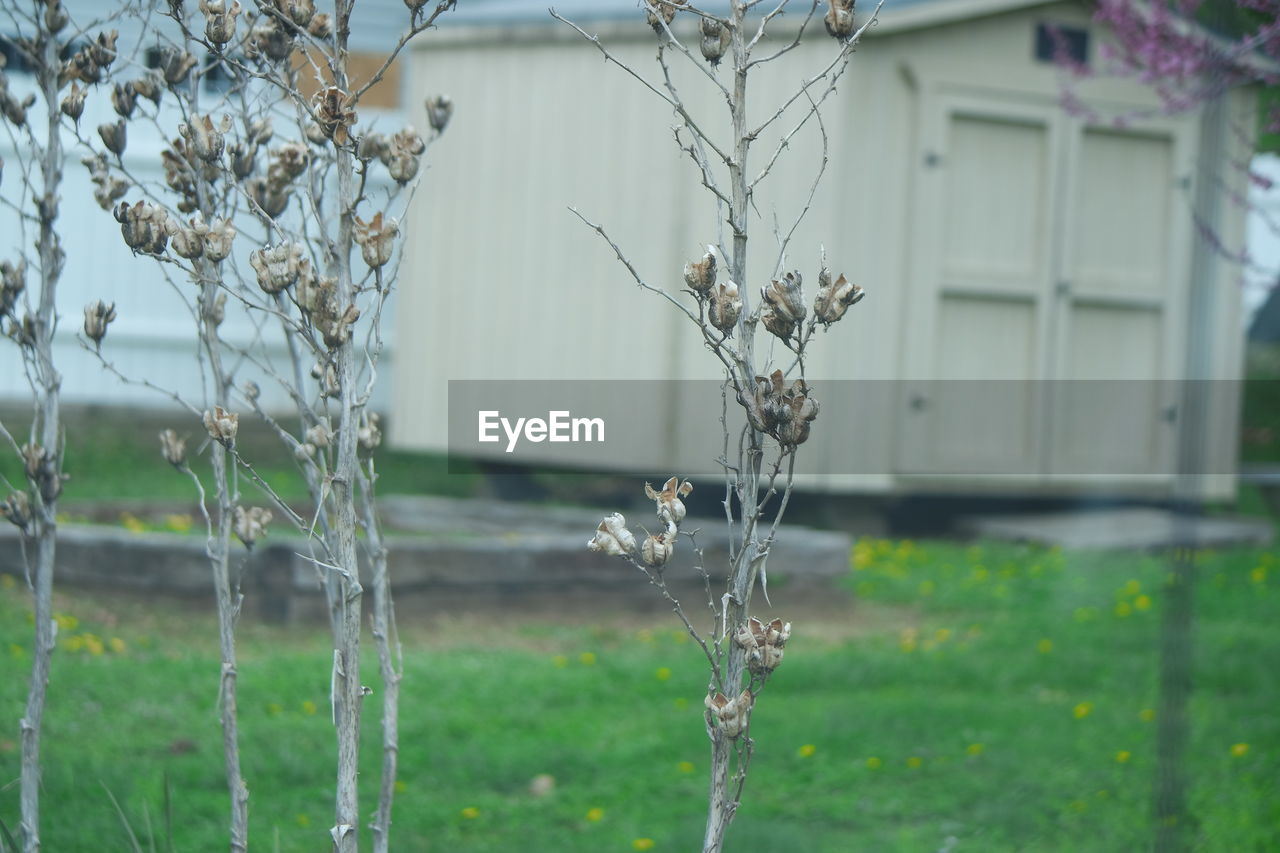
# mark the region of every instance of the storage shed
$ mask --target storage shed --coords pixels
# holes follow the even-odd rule
[[[748,288],[753,294],[781,268],[802,270],[812,282],[823,246],[833,268],[866,288],[869,296],[815,345],[809,375],[825,405],[806,450],[808,488],[875,493],[975,489],[1023,494],[1112,493],[1168,497],[1178,483],[1179,446],[1186,450],[1186,379],[1201,380],[1194,459],[1196,497],[1221,497],[1233,493],[1243,336],[1237,270],[1198,235],[1198,224],[1230,244],[1243,236],[1244,211],[1227,199],[1242,189],[1256,123],[1254,93],[1239,90],[1196,112],[1166,117],[1154,95],[1133,81],[1103,76],[1075,81],[1044,53],[1048,26],[1067,33],[1095,69],[1109,34],[1090,19],[1087,3],[1023,0],[888,0],[822,115],[831,150],[826,174],[780,268],[774,232],[803,210],[821,155],[820,129],[812,122],[790,145],[757,197]],[[719,367],[685,317],[634,283],[609,246],[566,209],[571,205],[605,228],[646,279],[678,293],[682,267],[718,238],[715,206],[672,139],[673,113],[574,31],[524,0],[467,3],[414,57],[414,100],[447,91],[458,107],[416,201],[398,318],[392,439],[402,447],[441,449],[476,413],[448,412],[449,380],[715,380]],[[708,436],[682,427],[680,391],[632,401],[634,417],[653,421],[652,440],[613,454],[613,467],[645,474],[708,469]],[[653,34],[633,0],[571,1],[558,8],[650,80],[660,80]],[[752,115],[765,118],[837,49],[818,26],[785,58],[752,74]],[[701,73],[676,56],[672,67],[689,109],[713,127],[725,125],[723,101]],[[590,463],[573,447],[542,444],[519,457],[557,464]],[[1069,84],[1090,112],[1066,111],[1060,103]],[[777,142],[763,138],[752,152],[757,170]],[[504,459],[501,443],[480,449]]]

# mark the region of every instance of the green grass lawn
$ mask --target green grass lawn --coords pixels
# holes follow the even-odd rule
[[[1156,650],[1167,564],[1153,557],[863,540],[852,555],[857,604],[848,616],[812,618],[786,611],[786,588],[774,591],[781,613],[795,622],[785,661],[761,698],[751,726],[758,747],[729,849],[847,853],[865,850],[1130,851],[1148,848],[1157,717]],[[669,619],[601,614],[593,626],[578,612],[570,623],[404,616],[406,669],[393,849],[401,851],[690,851],[700,844],[708,752],[700,711],[705,680],[696,649]],[[215,700],[216,656],[212,619],[189,611],[65,592],[59,598],[61,627],[45,733],[44,836],[46,851],[126,850],[128,842],[106,791],[111,791],[137,830],[161,832],[165,779],[172,792],[176,851],[224,849],[226,805]],[[1188,766],[1198,850],[1280,850],[1280,632],[1275,631],[1280,563],[1272,553],[1238,550],[1199,555],[1196,596],[1195,681]],[[327,702],[329,657],[324,627],[282,629],[246,624],[241,642],[240,699],[245,774],[251,793],[251,844],[261,850],[327,851],[333,745]],[[22,712],[30,641],[23,590],[9,582],[0,596],[0,719],[0,820],[17,823],[17,721]],[[376,694],[366,708],[363,807],[369,813],[376,796],[379,726]],[[556,778],[552,794],[533,797],[528,784],[541,773]],[[371,657],[366,682],[377,686]]]

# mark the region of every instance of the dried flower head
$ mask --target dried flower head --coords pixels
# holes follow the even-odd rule
[[[16,265],[6,261],[0,262],[0,317],[12,315],[14,309],[20,296],[25,289],[25,277],[26,265],[25,260],[20,260]]]
[[[443,133],[449,122],[454,110],[454,103],[448,95],[441,94],[426,98],[425,105],[429,126],[438,134]]]
[[[832,37],[842,40],[848,40],[854,31],[854,22],[853,17],[855,0],[828,0],[829,10],[824,17],[824,23],[828,32]]]
[[[266,529],[273,516],[271,510],[261,507],[252,507],[246,510],[242,507],[237,506],[234,515],[234,530],[237,537],[247,548],[252,549],[256,541],[266,535]]]
[[[183,258],[192,259],[201,257],[204,252],[204,238],[208,231],[208,227],[198,215],[190,221],[190,227],[183,226],[179,221],[171,218],[165,223],[170,239],[170,244],[173,252]]]
[[[219,125],[215,126],[210,115],[195,116],[192,122],[179,124],[179,134],[185,139],[196,156],[209,163],[216,163],[222,155],[225,145],[224,135],[231,129],[231,120],[228,115],[224,115]]]
[[[203,422],[210,437],[222,444],[229,449],[233,448],[238,430],[238,414],[225,411],[222,407],[216,405],[212,412],[205,410],[203,417]]]
[[[712,294],[708,308],[708,317],[712,325],[719,330],[726,336],[731,334],[740,316],[743,305],[737,284],[731,281],[717,285]]]
[[[664,30],[674,19],[679,7],[686,5],[687,0],[642,0],[645,8],[647,21],[654,31],[661,34]]]
[[[186,441],[182,438],[172,429],[165,429],[159,433],[162,456],[170,464],[179,469],[186,468]]]
[[[225,318],[225,307],[227,299],[227,295],[225,291],[219,291],[208,308],[208,319],[211,325],[216,328],[221,325]]]
[[[257,383],[252,380],[246,380],[243,386],[243,395],[249,402],[254,403],[259,399],[261,391]]]
[[[247,47],[248,55],[252,58],[279,64],[287,59],[293,51],[295,42],[293,34],[277,21],[267,19],[252,28],[250,32]]]
[[[215,263],[219,263],[229,256],[237,232],[235,226],[229,219],[215,218],[209,225],[206,232],[203,236],[204,256],[209,260]]]
[[[349,129],[357,122],[353,96],[340,88],[331,86],[317,93],[314,104],[316,120],[322,135],[339,145],[345,145],[349,139]]]
[[[272,181],[268,178],[257,177],[246,183],[246,188],[254,203],[258,205],[265,215],[274,219],[282,214],[287,206],[292,194],[292,188]]]
[[[734,636],[735,642],[747,652],[748,669],[753,675],[761,676],[769,674],[780,665],[784,655],[784,647],[791,633],[791,625],[777,618],[766,624],[755,617],[750,617],[747,623],[740,626]]]
[[[779,338],[785,341],[793,334],[797,325],[804,319],[806,312],[802,287],[802,278],[799,272],[788,272],[781,281],[775,280],[762,289],[763,306],[761,319],[766,329]]]
[[[315,14],[307,28],[308,32],[315,38],[322,41],[329,39],[332,34],[332,19],[330,15],[326,13]]]
[[[310,153],[307,147],[301,143],[291,142],[282,145],[271,152],[272,158],[271,164],[268,168],[268,182],[279,185],[286,185],[305,172],[310,160]]]
[[[370,267],[377,268],[386,265],[392,257],[395,239],[399,233],[397,221],[389,218],[384,221],[383,212],[378,212],[368,224],[357,216],[354,220],[356,241],[360,245],[363,260]]]
[[[619,513],[613,513],[602,520],[598,526],[594,538],[587,543],[588,549],[594,552],[603,552],[612,556],[625,556],[635,551],[636,545],[634,535],[625,527],[625,517]]]
[[[85,306],[84,313],[84,334],[93,341],[95,346],[99,346],[107,331],[108,325],[117,318],[113,302],[109,305],[99,300]]]
[[[699,262],[689,262],[684,269],[684,279],[689,288],[701,296],[709,292],[715,283],[716,271],[716,262],[713,247],[708,246],[708,251]]]
[[[30,507],[30,500],[26,492],[14,491],[0,504],[0,515],[25,533],[29,526],[32,519]]]
[[[151,72],[141,77],[131,81],[127,85],[134,95],[150,100],[154,105],[158,106],[164,91],[155,72]]]
[[[315,14],[315,6],[313,0],[275,0],[274,5],[292,24],[301,29],[307,28]]]
[[[284,243],[277,246],[256,250],[250,254],[250,265],[255,271],[260,289],[269,294],[276,294],[291,286],[298,280],[303,265],[302,246],[295,243]]]
[[[724,735],[732,739],[738,737],[746,729],[754,700],[754,696],[749,689],[744,689],[736,698],[730,699],[720,692],[705,697],[704,702],[708,712],[708,721],[722,731]]]
[[[815,317],[825,327],[841,319],[848,308],[861,300],[865,294],[862,288],[847,281],[843,273],[833,283],[829,269],[823,267],[818,276],[819,286],[814,305]]]
[[[136,106],[137,94],[130,85],[114,84],[111,97],[113,109],[123,119],[131,118]]]
[[[649,483],[645,483],[645,496],[656,503],[657,513],[658,518],[665,523],[678,525],[684,518],[686,514],[686,508],[681,498],[686,497],[693,491],[693,485],[687,480],[681,482],[678,477],[671,477],[664,485],[662,491],[656,491]]]
[[[235,19],[242,11],[240,5],[236,0],[231,0],[229,8],[225,0],[200,0],[199,7],[206,19],[206,38],[214,45],[219,47],[226,44],[234,39],[236,26]]]
[[[378,447],[382,440],[382,433],[380,427],[380,415],[375,412],[366,412],[363,416],[357,434],[358,443],[367,450],[372,450]]]
[[[139,201],[131,207],[125,201],[115,208],[114,215],[117,221],[121,223],[122,235],[127,245],[136,251],[158,254],[164,251],[168,241],[168,216],[164,209],[144,201]]]
[[[657,534],[650,534],[644,541],[641,547],[641,557],[646,564],[656,567],[661,567],[667,563],[674,551],[676,535],[672,532],[669,531]]]
[[[60,104],[61,111],[75,122],[78,122],[83,112],[86,97],[88,89],[79,87],[78,82],[72,81],[69,91],[63,98]]]
[[[126,123],[123,118],[114,123],[106,123],[98,125],[98,132],[107,150],[118,156],[124,153],[127,143]]]
[[[128,181],[112,176],[104,156],[99,155],[91,158],[87,158],[82,161],[90,170],[91,181],[95,184],[94,199],[103,210],[111,210],[117,201],[127,193],[131,185]]]
[[[723,57],[731,40],[730,30],[714,18],[704,17],[700,19],[700,49],[703,56],[713,67],[718,65]]]
[[[173,87],[183,84],[187,79],[191,70],[198,64],[195,56],[185,50],[170,48],[166,48],[161,51],[159,68],[166,84]]]
[[[305,440],[318,448],[327,447],[330,445],[333,434],[326,422],[320,422],[307,429],[304,435]]]
[[[61,493],[66,476],[58,472],[58,457],[54,452],[34,442],[22,445],[21,454],[24,465],[24,472],[28,480],[34,487],[46,505],[52,505]]]

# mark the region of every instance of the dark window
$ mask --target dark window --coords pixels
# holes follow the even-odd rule
[[[1069,63],[1082,66],[1088,64],[1089,36],[1088,31],[1082,28],[1057,24],[1040,23],[1036,25],[1034,54],[1036,59],[1045,62],[1056,62]]]
[[[149,69],[156,69],[161,67],[163,59],[164,50],[158,46],[149,48],[145,51],[145,67]]]
[[[0,34],[0,53],[5,59],[4,71],[11,73],[30,73],[33,69],[32,63],[29,62],[26,53],[20,49],[14,41],[14,37],[6,34]]]

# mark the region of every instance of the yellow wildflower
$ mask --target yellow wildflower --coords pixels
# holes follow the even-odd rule
[[[1040,654],[1048,654],[1052,652],[1054,647],[1053,640],[1046,638],[1042,638],[1037,644],[1037,649]]]
[[[1119,750],[1115,755],[1115,760],[1119,763],[1125,763],[1129,762],[1132,756],[1130,751],[1126,750]]]
[[[460,810],[461,817],[467,820],[473,820],[479,817],[481,812],[479,808],[474,806],[468,806]]]
[[[597,658],[593,652],[584,652],[579,655],[579,659],[582,664],[588,666],[595,665]]]
[[[812,757],[816,752],[816,745],[809,743],[801,746],[798,751],[798,755],[803,758]]]
[[[597,807],[593,807],[587,811],[585,817],[588,822],[599,822],[604,816],[605,812],[603,808]]]
[[[966,749],[966,753],[971,756],[981,755],[985,748],[983,743],[971,743]]]
[[[632,843],[633,849],[639,851],[645,851],[653,849],[655,845],[653,838],[643,837],[641,838],[636,838]]]
[[[1246,743],[1237,743],[1232,745],[1230,750],[1233,757],[1242,757],[1246,755],[1249,750],[1249,745]]]
[[[879,769],[882,765],[882,761],[879,757],[871,756],[866,759],[866,765],[868,769],[873,770]]]
[[[1076,704],[1073,709],[1073,714],[1076,719],[1082,719],[1090,714],[1093,709],[1092,703],[1087,701]]]
[[[921,767],[923,763],[923,759],[918,756],[911,756],[906,759],[906,767],[914,769]]]
[[[301,705],[302,711],[307,715],[315,715],[318,710],[317,704],[311,700],[304,700]]]
[[[677,766],[679,772],[688,774],[694,772],[695,766],[693,762],[687,761],[680,761]]]
[[[663,666],[658,668],[655,672],[655,677],[660,681],[666,681],[670,679],[672,675],[672,670],[668,667]]]

